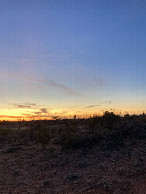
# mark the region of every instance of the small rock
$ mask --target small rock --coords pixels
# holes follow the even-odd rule
[[[74,181],[78,179],[79,178],[77,174],[71,174],[67,176],[67,179],[71,181]]]
[[[104,190],[108,191],[112,189],[111,188],[109,184],[104,184]]]
[[[118,170],[118,174],[122,176],[125,174],[125,169],[123,168],[119,168]]]
[[[96,188],[97,187],[99,186],[96,184],[94,185],[89,186],[86,190],[89,191]]]
[[[124,186],[123,187],[124,190],[129,190],[129,186],[126,185]]]
[[[14,171],[13,174],[13,176],[20,176],[20,172],[18,171]]]
[[[102,180],[98,182],[97,185],[99,188],[101,186],[105,188],[103,189],[107,191],[111,190],[111,187],[109,183],[105,180]]]
[[[43,185],[43,186],[47,187],[50,186],[50,181],[49,180],[44,180]]]

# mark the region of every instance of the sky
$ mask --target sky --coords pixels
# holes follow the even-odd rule
[[[54,116],[66,118],[71,118],[74,114],[78,117],[84,117],[95,114],[100,114],[107,110],[122,114],[128,113],[133,114],[139,114],[146,111],[146,54],[146,0],[84,0],[4,0],[0,0],[0,120],[39,119],[50,119]]]

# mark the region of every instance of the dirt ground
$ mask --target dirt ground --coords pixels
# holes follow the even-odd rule
[[[49,145],[44,149],[40,145],[33,142],[27,142],[19,141],[12,143],[1,143],[0,150],[0,193],[4,194],[6,193],[11,194],[15,193],[20,194],[27,193],[44,194],[42,193],[53,194],[95,193],[100,194],[146,194],[146,142],[143,140],[133,141],[127,142],[126,146],[118,150],[109,150],[103,147],[95,146],[91,148],[66,151],[61,149],[61,147]]]

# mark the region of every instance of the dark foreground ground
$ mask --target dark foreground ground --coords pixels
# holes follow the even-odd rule
[[[80,146],[73,149],[63,146],[65,144],[53,143],[58,141],[52,138],[48,144],[44,146],[40,143],[36,142],[33,138],[31,140],[22,133],[18,137],[15,132],[15,136],[3,139],[1,139],[0,150],[0,193],[4,194],[7,193],[15,193],[20,194],[27,193],[44,194],[42,193],[59,194],[89,193],[106,194],[146,194],[146,143],[145,138],[133,138],[130,136],[124,139],[124,144],[112,147],[104,140],[91,146]],[[18,127],[10,125],[13,131],[18,131],[17,127],[22,131],[26,128],[22,125]],[[57,128],[61,127],[61,125],[52,124]]]

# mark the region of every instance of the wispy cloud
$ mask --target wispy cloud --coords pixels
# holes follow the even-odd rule
[[[35,103],[10,103],[10,105],[11,105],[15,108],[26,109],[30,109],[28,110],[32,109],[30,110],[35,112],[31,112],[31,114],[35,114],[39,115],[44,114],[48,114],[48,110],[50,110],[50,108],[43,107],[43,105],[39,105]]]
[[[45,115],[50,113],[48,112],[47,108],[42,108],[38,111],[33,112],[30,114],[40,115],[44,115],[45,113]]]
[[[41,111],[43,113],[48,113],[47,109],[46,108],[42,108]]]
[[[93,84],[94,84],[99,87],[102,87],[106,84],[108,83],[105,83],[105,79],[100,78],[96,78],[94,79],[93,80]]]
[[[84,108],[93,108],[91,107],[101,106],[99,105],[91,105],[89,106]]]
[[[104,100],[106,101],[101,101],[100,103],[96,105],[91,105],[84,108],[90,108],[98,106],[101,106],[102,104],[109,103],[110,106],[111,104],[111,100]]]
[[[20,103],[22,104],[18,103],[11,103],[9,104],[16,108],[30,109],[35,109],[39,107],[37,104],[33,103]]]
[[[37,111],[35,112],[34,112],[31,114],[39,115],[43,112]]]
[[[14,116],[8,115],[0,115],[0,118],[3,119],[9,120],[10,119],[14,120],[19,119],[33,119],[48,118],[52,118],[53,116],[53,114],[49,111],[52,110],[48,107],[44,107],[43,105],[35,104],[37,103],[32,103],[26,102],[28,103],[9,103],[8,106],[9,104],[12,108],[17,109],[22,109],[22,113],[18,113],[21,115],[12,115]]]
[[[31,108],[31,106],[29,105],[18,105],[19,108]]]
[[[3,77],[9,77],[22,80],[35,82],[42,83],[46,84],[47,85],[61,90],[65,92],[66,94],[74,96],[75,95],[79,95],[79,93],[70,88],[63,84],[54,82],[53,80],[48,80],[38,79],[24,75],[18,74],[20,73],[15,73],[8,71],[10,72],[5,73],[7,72],[0,72],[0,76]]]
[[[10,119],[8,118],[17,119],[21,118],[21,116],[14,116],[4,115],[0,115],[0,118],[5,118]]]
[[[43,106],[44,105],[39,105],[35,103],[11,103],[10,105],[14,106],[13,107],[13,108],[24,109],[28,109],[28,110],[26,114],[26,110],[24,114],[21,115],[23,116],[32,118],[33,117],[46,117],[44,116],[49,117],[47,116],[51,117],[53,115],[49,112],[50,110],[51,109]]]

